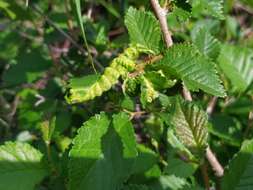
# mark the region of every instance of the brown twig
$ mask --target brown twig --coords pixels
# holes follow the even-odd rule
[[[183,85],[183,89],[182,92],[184,99],[188,101],[192,101],[192,97],[190,91],[185,87],[187,86]]]
[[[244,11],[251,15],[253,15],[253,10],[249,7],[240,3],[241,2],[236,2],[234,6],[235,9],[239,9]]]
[[[162,32],[166,43],[166,45],[168,48],[172,46],[173,44],[172,38],[171,36],[171,32],[169,31],[166,16],[168,11],[161,7],[158,1],[159,0],[150,0],[155,13],[159,21]],[[213,169],[214,170],[217,177],[221,177],[223,174],[223,169],[221,165],[214,154],[209,147],[208,147],[206,151],[206,157]],[[186,100],[191,101],[192,101],[192,98],[190,93],[188,89],[184,86],[183,87],[183,95]]]
[[[245,130],[244,134],[244,138],[247,138],[249,134],[249,133],[253,127],[253,110],[249,112],[248,120],[248,124],[246,129]]]
[[[210,115],[212,114],[216,105],[217,101],[218,98],[214,96],[215,97],[212,97],[208,103],[208,105],[206,109],[207,114]]]
[[[205,186],[206,190],[210,190],[209,179],[207,167],[206,161],[204,161],[204,162],[201,166],[201,170]]]
[[[168,12],[167,10],[161,7],[158,1],[159,0],[151,0],[151,4],[157,17],[159,21],[160,25],[163,35],[167,48],[171,47],[173,44],[172,35],[168,28],[167,20],[167,16],[166,18]]]
[[[215,172],[215,175],[218,177],[222,177],[224,173],[224,169],[223,168],[212,151],[209,146],[206,150],[206,157],[212,167],[212,168]]]

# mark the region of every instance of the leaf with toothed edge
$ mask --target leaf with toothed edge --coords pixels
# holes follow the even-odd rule
[[[159,49],[159,43],[161,39],[161,33],[159,23],[151,12],[141,11],[136,9],[132,7],[130,7],[127,12],[125,18],[125,24],[128,30],[130,38],[131,43],[134,44],[139,44],[155,53],[157,53]]]
[[[222,97],[226,96],[225,90],[219,77],[214,63],[210,60],[204,55],[200,53],[198,49],[194,46],[190,44],[176,44],[166,51],[163,59],[159,62],[153,65],[158,69],[162,69],[164,73],[168,73],[169,75],[173,75],[177,78],[181,79],[189,90],[197,91],[200,89],[207,93],[217,96]]]
[[[119,188],[132,172],[132,168],[134,165],[134,161],[137,155],[136,145],[133,127],[128,116],[124,113],[114,115],[112,120],[103,113],[97,115],[86,122],[84,124],[78,131],[77,135],[73,141],[73,146],[70,152],[69,171],[69,190],[81,190],[83,189],[88,190],[110,190]]]

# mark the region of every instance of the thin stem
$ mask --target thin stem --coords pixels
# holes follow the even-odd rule
[[[208,115],[211,115],[213,112],[217,102],[218,98],[214,96],[214,97],[211,98],[208,104],[206,111]]]
[[[192,101],[192,97],[190,91],[185,87],[187,86],[183,85],[183,91],[182,89],[183,96],[185,100]]]
[[[89,59],[93,69],[95,73],[97,73],[96,68],[95,68],[93,59],[91,55],[90,49],[88,43],[85,32],[85,30],[82,19],[81,6],[81,2],[79,1],[75,1],[76,10],[78,17],[78,21],[81,28],[81,32],[83,37],[84,42],[84,46],[86,47],[88,54],[88,59]]]
[[[212,151],[209,146],[206,150],[206,157],[212,167],[212,168],[215,172],[215,175],[218,177],[222,177],[224,173],[224,169],[223,168]]]
[[[253,110],[249,112],[248,120],[248,124],[246,129],[244,133],[244,138],[247,138],[253,126]]]
[[[171,36],[171,32],[169,31],[166,17],[167,13],[168,13],[166,9],[162,8],[159,3],[158,0],[150,0],[155,13],[159,21],[160,25],[165,41],[167,48],[171,47],[173,44],[172,38]],[[207,159],[215,172],[216,176],[221,177],[223,174],[223,169],[221,165],[209,147],[208,147],[206,151],[206,155]],[[189,90],[184,86],[183,87],[183,95],[186,100],[191,101],[192,101],[192,97]]]
[[[68,0],[64,0],[65,12],[66,12],[67,20],[67,24],[70,32],[74,31],[73,30],[73,25],[72,18],[70,12],[69,6],[67,5],[69,5],[69,1]]]
[[[204,162],[201,166],[201,172],[203,177],[206,190],[210,190],[209,179],[207,167],[206,161],[204,161]]]
[[[151,4],[157,17],[159,21],[160,25],[163,35],[167,48],[171,47],[173,44],[172,35],[168,28],[167,19],[167,15],[168,11],[160,6],[159,2],[157,1],[159,0],[151,0]]]

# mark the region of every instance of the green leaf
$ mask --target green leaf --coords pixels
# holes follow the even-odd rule
[[[125,186],[122,190],[149,190],[149,188],[145,185],[138,185],[133,184]]]
[[[222,182],[222,190],[248,190],[253,189],[253,140],[246,140],[243,144],[241,149],[238,153],[231,161],[229,164],[228,168],[226,168],[224,176]]]
[[[197,106],[191,103],[185,102],[180,102],[178,99],[175,104],[175,110],[172,116],[171,120],[171,124],[174,126],[175,134],[184,145],[185,146],[189,148],[195,152],[202,152],[207,146],[208,130],[207,132],[208,119],[207,114]]]
[[[241,143],[242,131],[241,133],[242,129],[238,126],[239,123],[233,118],[227,115],[223,114],[213,114],[211,119],[212,125],[209,125],[209,131],[211,134],[216,136],[222,139],[222,141],[224,141],[233,146],[235,146],[239,147]]]
[[[0,0],[0,9],[3,9],[6,13],[11,19],[15,19],[16,18],[16,14],[11,10],[9,8],[10,4],[9,6],[9,3],[3,0]]]
[[[208,30],[204,28],[201,28],[197,33],[196,37],[193,40],[194,44],[196,45],[200,52],[201,52],[205,55],[213,59],[215,59],[218,57],[220,50],[220,42],[215,38],[214,38]]]
[[[157,163],[158,159],[158,156],[150,149],[141,144],[140,144],[137,146],[138,150],[138,155],[135,161],[133,169],[133,173],[136,174],[140,174],[146,172],[148,170]]]
[[[192,11],[193,15],[197,17],[201,15],[201,14],[208,15],[215,17],[219,19],[224,19],[223,6],[223,0],[193,0],[192,7]]]
[[[48,172],[46,167],[42,160],[43,155],[37,150],[28,144],[17,142],[18,143],[10,142],[6,142],[4,145],[0,146],[0,189],[9,190],[34,190],[36,184],[40,183],[42,179],[46,176]]]
[[[178,177],[186,178],[191,176],[192,175],[193,175],[197,168],[197,165],[192,163],[187,163],[177,158],[169,158],[167,162],[168,164],[164,170],[165,174],[168,175],[174,175]]]
[[[250,85],[253,80],[253,51],[249,49],[245,48],[237,47],[229,45],[224,45],[222,48],[221,53],[218,59],[219,61],[219,65],[223,71],[237,91],[241,92],[245,91],[248,86]]]
[[[38,79],[38,78],[42,77],[51,64],[51,63],[47,56],[46,58],[42,55],[43,53],[38,49],[34,49],[30,52],[21,52],[17,57],[18,63],[14,65],[10,66],[10,68],[4,73],[3,78],[4,81],[6,85],[17,85],[23,83],[31,83]]]
[[[155,17],[152,13],[143,11],[136,10],[135,8],[130,7],[127,12],[125,18],[125,24],[128,30],[130,37],[131,43],[134,44],[139,44],[143,46],[143,47],[156,53],[159,51],[159,43],[161,39],[161,33],[160,29],[159,24]]]
[[[155,183],[151,189],[156,190],[156,189],[163,190],[179,190],[187,186],[189,186],[189,183],[185,180],[187,179],[177,177],[173,175],[167,176],[169,175],[165,175],[160,177],[158,182],[156,184]]]
[[[166,52],[164,57],[161,61],[156,64],[156,68],[157,67],[170,75],[174,75],[176,78],[180,78],[188,88],[188,89],[196,91],[200,89],[208,93],[216,96],[223,97],[226,95],[218,75],[217,76],[217,71],[214,64],[197,50],[196,47],[189,44],[177,44],[179,45],[174,45],[169,49]]]
[[[73,147],[70,152],[69,177],[69,190],[79,190],[83,189],[90,190],[102,190],[100,189],[108,190],[117,189],[128,177],[131,173],[134,160],[137,155],[136,145],[133,128],[127,115],[123,113],[118,114],[113,116],[113,121],[111,122],[109,118],[103,113],[94,117],[89,120],[78,130],[78,134],[73,141]]]

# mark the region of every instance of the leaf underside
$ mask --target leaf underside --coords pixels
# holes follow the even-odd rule
[[[175,133],[176,135],[184,145],[192,150],[202,151],[206,148],[207,144],[208,133],[207,128],[208,122],[206,113],[197,106],[193,104],[186,102],[181,102],[177,99],[175,107],[175,111],[171,119],[171,123],[175,128]]]

